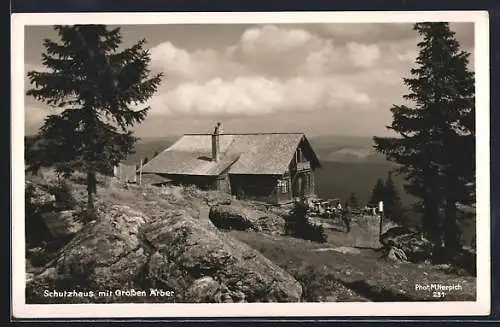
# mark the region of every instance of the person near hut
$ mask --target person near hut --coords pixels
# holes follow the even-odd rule
[[[341,214],[342,220],[346,227],[346,232],[349,233],[351,229],[350,224],[349,206],[347,202],[346,203],[341,211]]]

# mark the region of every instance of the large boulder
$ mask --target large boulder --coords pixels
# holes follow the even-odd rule
[[[88,224],[36,275],[27,284],[27,303],[55,303],[156,302],[292,302],[301,300],[302,288],[294,278],[255,250],[217,230],[209,230],[184,211],[171,211],[163,217],[151,218],[127,206],[114,205],[98,209],[98,220]],[[47,290],[69,290],[107,290],[112,291],[107,295],[74,298],[44,297],[42,291]],[[148,296],[116,296],[115,290],[144,291]]]
[[[47,264],[42,272],[33,278],[31,282],[27,284],[27,298],[39,303],[65,301],[57,298],[45,298],[39,293],[45,289],[66,290],[98,290],[119,289],[131,284],[140,273],[143,265],[147,262],[148,257],[141,245],[139,237],[139,227],[145,223],[147,219],[142,213],[125,206],[113,206],[98,209],[98,220],[88,224],[67,244],[62,248],[52,261]],[[93,302],[93,298],[83,297],[75,300],[79,302]],[[107,298],[101,298],[99,301],[106,302]]]
[[[39,183],[26,180],[25,183],[25,212],[26,244],[27,248],[42,246],[45,248],[45,243],[49,242],[54,238],[43,220],[42,215],[46,213],[56,211],[56,196],[50,192],[48,187]],[[39,263],[43,261],[36,259],[34,260]]]
[[[412,233],[412,231],[407,228],[399,226],[391,228],[390,228],[383,233],[380,238],[380,242],[385,246],[388,246],[395,245],[398,239],[399,238],[405,235],[413,234]]]
[[[266,212],[264,216],[258,219],[257,223],[261,231],[274,235],[284,235],[286,230],[286,221],[283,217],[270,212]]]
[[[217,228],[230,230],[232,229],[237,230],[259,230],[257,222],[263,216],[262,212],[241,206],[221,204],[210,207],[209,218]]]
[[[205,303],[209,302],[222,303],[245,302],[245,294],[239,291],[233,291],[229,290],[226,286],[221,284],[209,276],[205,276],[194,281],[192,285],[187,289],[185,296],[186,302],[201,303]]]
[[[402,227],[402,226],[391,220],[387,219],[382,219],[382,224],[380,233],[381,235],[385,234],[388,230],[398,227]]]
[[[396,252],[391,248],[395,248],[403,251],[408,261],[417,263],[418,262],[422,262],[430,258],[434,247],[433,243],[426,239],[421,233],[412,231],[403,227],[395,227],[390,229],[382,235],[380,241],[384,247],[388,249],[389,253]]]
[[[33,212],[33,214],[37,214],[42,212],[46,212],[52,209],[56,206],[56,198],[54,194],[50,193],[47,188],[32,182],[26,180],[25,185],[26,197],[25,201],[30,205],[30,208]]]
[[[275,234],[283,234],[285,231],[285,220],[280,216],[270,211],[265,211],[243,205],[233,201],[233,204],[221,204],[215,205],[210,208],[209,218],[217,228],[228,230],[244,230],[263,231]]]
[[[299,301],[302,293],[301,286],[293,277],[273,263],[257,251],[223,233],[206,229],[182,211],[177,211],[167,218],[153,222],[144,227],[144,234],[148,243],[153,245],[156,250],[152,255],[149,262],[148,279],[154,283],[158,281],[168,281],[150,287],[167,286],[171,289],[180,290],[189,290],[191,301],[197,302],[192,296],[193,284],[198,283],[200,278],[209,276],[220,285],[219,289],[226,300],[236,302],[241,300],[243,294],[246,302],[290,302]],[[214,283],[206,281],[203,285],[209,284],[211,288],[217,288]],[[218,298],[214,297],[208,302],[219,302]]]
[[[75,234],[83,228],[84,224],[80,215],[76,210],[65,210],[63,211],[59,211],[43,213],[41,216],[51,234],[55,238],[62,238],[71,236]]]

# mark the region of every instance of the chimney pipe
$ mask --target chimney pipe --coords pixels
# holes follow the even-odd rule
[[[221,124],[222,123],[218,122],[211,137],[212,137],[212,160],[215,161],[219,161],[220,159],[220,136],[222,128],[221,129]]]

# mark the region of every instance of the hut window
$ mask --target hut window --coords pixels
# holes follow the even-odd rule
[[[297,150],[297,162],[302,162],[304,161],[304,157],[303,155],[302,150],[303,149],[299,148]]]
[[[288,181],[289,180],[278,180],[278,188],[279,188],[281,193],[287,193],[289,192]]]

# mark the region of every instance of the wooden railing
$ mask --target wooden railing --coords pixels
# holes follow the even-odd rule
[[[296,167],[297,171],[306,171],[311,169],[311,167],[310,162],[297,162],[297,163]]]

